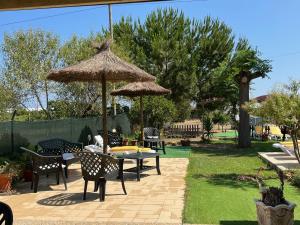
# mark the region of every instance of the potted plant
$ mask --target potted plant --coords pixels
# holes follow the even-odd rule
[[[128,146],[128,141],[129,143],[128,138],[124,138],[123,141],[122,145],[124,146]]]
[[[7,192],[11,190],[12,184],[12,177],[10,173],[9,175],[8,169],[8,165],[9,165],[8,161],[4,161],[2,165],[0,165],[0,192]]]
[[[190,146],[190,140],[188,139],[185,139],[181,140],[181,146]]]
[[[136,146],[138,142],[138,140],[133,139],[132,141],[131,139],[131,144],[132,146]]]
[[[20,176],[21,168],[22,167],[18,164],[14,162],[11,162],[7,160],[6,160],[2,162],[0,166],[0,192],[7,192],[11,190],[13,181]]]
[[[135,131],[134,134],[134,138],[135,139],[131,140],[131,144],[132,146],[136,146],[138,143],[138,139],[139,141],[141,134],[140,136],[140,131]]]
[[[280,187],[266,187],[261,178],[256,177],[260,188],[261,198],[260,200],[255,200],[257,212],[258,225],[293,225],[294,221],[294,209],[296,205],[284,199],[284,175],[282,171],[278,171],[278,175],[280,180]]]
[[[31,182],[33,178],[32,167],[30,163],[26,163],[24,166],[23,170],[22,177],[25,182]]]

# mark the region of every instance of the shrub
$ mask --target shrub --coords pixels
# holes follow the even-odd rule
[[[292,185],[297,187],[300,188],[300,171],[297,171],[292,175],[291,182]]]
[[[176,118],[177,112],[175,105],[172,101],[167,99],[162,96],[154,96],[156,97],[150,96],[151,97],[146,96],[148,97],[143,97],[144,111],[144,126],[148,126],[160,128],[162,127],[164,123],[171,122]],[[135,101],[131,109],[130,110],[129,117],[133,125],[138,124],[140,124],[140,108],[139,101]]]

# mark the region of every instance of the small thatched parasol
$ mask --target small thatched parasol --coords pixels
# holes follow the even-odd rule
[[[95,47],[98,51],[96,55],[89,59],[81,62],[75,65],[70,66],[60,70],[55,71],[51,71],[47,78],[47,79],[56,81],[66,83],[77,81],[86,82],[93,82],[97,81],[102,83],[102,95],[103,129],[104,133],[103,140],[104,138],[103,149],[104,153],[108,152],[107,151],[107,144],[108,140],[107,136],[106,99],[106,81],[114,82],[125,81],[129,82],[140,81],[154,81],[155,77],[149,74],[137,67],[124,61],[115,55],[110,51],[110,42],[106,41],[99,47]]]
[[[150,82],[136,82],[130,83],[112,92],[111,95],[120,95],[132,97],[140,96],[140,112],[141,140],[143,140],[143,105],[142,96],[153,95],[162,95],[171,93],[171,91],[162,87],[154,82],[148,81]]]

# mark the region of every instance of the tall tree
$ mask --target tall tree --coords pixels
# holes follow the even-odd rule
[[[257,78],[265,78],[272,69],[271,65],[269,60],[262,59],[258,50],[251,47],[249,43],[246,39],[240,39],[236,47],[236,50],[232,58],[232,66],[236,81],[239,87],[239,125],[238,129],[239,133],[238,140],[239,147],[243,148],[250,147],[251,143],[250,136],[250,128],[249,126],[250,118],[248,113],[242,106],[249,101],[249,95],[250,85],[253,80]]]
[[[230,76],[225,75],[222,63],[230,56],[234,47],[234,36],[230,27],[228,27],[225,23],[221,22],[217,19],[213,19],[209,16],[195,26],[196,37],[195,42],[196,43],[194,52],[195,56],[194,58],[196,66],[197,82],[197,94],[194,99],[197,103],[198,107],[202,108],[202,103],[216,98],[227,98],[223,91],[228,84],[226,82],[231,83]],[[215,104],[212,101],[211,107],[216,106],[215,109],[207,109],[214,110],[221,104]],[[225,101],[223,99],[223,106]]]
[[[48,105],[49,103],[49,98],[53,89],[51,84],[45,79],[49,70],[55,68],[58,62],[57,59],[59,44],[58,38],[51,33],[38,30],[30,30],[28,31],[19,31],[10,35],[5,33],[4,37],[4,41],[2,48],[4,58],[3,63],[2,79],[6,88],[12,92],[18,105],[28,106],[30,102],[35,101],[47,116],[50,120],[51,116]]]
[[[0,85],[0,120],[4,120],[9,119],[9,112],[16,108],[16,104],[15,99],[16,99],[11,91],[6,89],[1,83]]]
[[[195,88],[195,75],[192,60],[192,36],[191,27],[192,22],[185,17],[183,13],[173,9],[167,9],[163,10],[158,10],[149,14],[143,24],[141,21],[133,22],[130,18],[121,20],[120,23],[114,26],[114,35],[116,42],[128,50],[131,57],[136,64],[151,74],[157,77],[158,83],[163,86],[172,90],[170,97],[176,105],[176,106],[183,120],[190,115],[186,115],[190,107],[191,97],[193,96]]]

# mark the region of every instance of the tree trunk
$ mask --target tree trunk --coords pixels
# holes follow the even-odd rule
[[[297,135],[299,131],[298,129],[293,130],[295,129],[293,129],[291,133],[291,137],[292,137],[293,144],[295,155],[300,165],[300,151],[298,141],[298,137]]]
[[[103,122],[102,120],[103,132],[103,153],[106,154],[107,152],[108,137],[107,124],[107,117],[106,106],[107,108],[106,101],[106,81],[105,76],[102,76],[102,116]]]
[[[240,102],[239,107],[240,105],[239,112],[239,130],[238,128],[239,133],[238,140],[238,144],[240,148],[246,148],[251,146],[250,135],[250,128],[249,130],[250,118],[248,112],[243,109],[242,107],[245,103],[249,101],[249,96],[250,82],[247,75],[248,74],[242,73],[240,79],[240,85],[239,83],[240,88],[239,92]]]
[[[143,98],[144,97],[140,96],[140,130],[141,134],[140,139],[141,137],[141,142],[143,142],[143,127],[144,129],[143,120],[144,122],[143,115]]]

